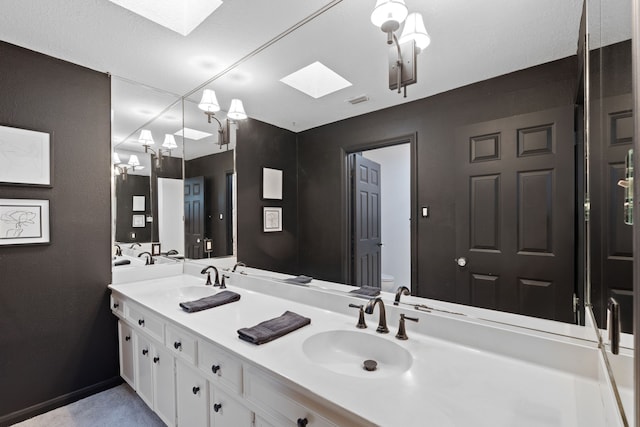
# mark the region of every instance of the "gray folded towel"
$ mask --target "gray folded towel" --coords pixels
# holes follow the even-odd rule
[[[187,302],[183,302],[179,304],[184,310],[190,313],[196,312],[207,309],[234,302],[240,300],[240,295],[231,291],[222,291],[214,295],[206,297],[193,301]]]
[[[127,259],[123,259],[121,260],[115,261],[113,262],[113,266],[116,266],[127,265],[131,264],[131,261]]]
[[[353,294],[357,296],[368,296],[366,297],[378,296],[380,293],[380,288],[368,286],[364,286],[349,292],[351,294]]]
[[[301,275],[291,278],[283,279],[283,281],[291,284],[295,284],[300,285],[307,284],[311,282],[312,278],[307,276]]]
[[[258,345],[268,342],[287,334],[311,323],[310,319],[290,311],[286,311],[283,315],[260,323],[250,328],[243,328],[238,330],[239,338],[248,342]]]

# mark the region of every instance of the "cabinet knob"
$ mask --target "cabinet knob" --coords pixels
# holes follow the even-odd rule
[[[142,326],[143,326],[145,322],[144,319],[139,319],[138,322],[139,325]]]
[[[217,373],[220,369],[220,365],[212,365],[211,369],[214,374],[218,374]]]
[[[125,341],[130,341],[131,337],[130,336],[126,336],[125,339]]]
[[[200,389],[200,387],[196,386],[195,385],[192,389],[192,391],[194,395],[199,393]]]
[[[117,302],[113,304],[113,308],[116,309],[119,307],[119,302],[118,304]]]
[[[297,421],[297,426],[300,427],[305,427],[307,426],[308,422],[307,418],[298,418]]]
[[[175,342],[174,343],[174,347],[176,350],[181,348],[181,342],[177,341]]]
[[[146,356],[148,353],[148,349],[143,349],[142,352],[142,354]]]
[[[215,403],[213,406],[213,408],[216,413],[219,412],[222,407],[222,404],[218,403]]]
[[[153,362],[156,363],[158,363],[160,359],[157,355],[156,357],[153,358]]]

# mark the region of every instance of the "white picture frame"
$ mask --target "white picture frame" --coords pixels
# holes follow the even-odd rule
[[[49,200],[23,199],[0,199],[0,245],[44,244],[50,243],[50,223]]]
[[[145,215],[141,214],[142,215],[133,215],[132,222],[132,227],[135,228],[144,228],[145,226]]]
[[[282,190],[283,172],[282,170],[267,168],[263,168],[263,199],[282,200]]]
[[[145,196],[143,195],[135,195],[133,196],[132,205],[132,211],[145,211]]]
[[[19,185],[52,186],[51,173],[51,150],[50,143],[51,137],[49,133],[0,125],[0,184]]]
[[[275,232],[282,231],[282,207],[263,207],[263,228],[264,232]]]

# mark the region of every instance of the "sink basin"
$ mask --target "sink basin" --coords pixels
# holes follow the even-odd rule
[[[180,302],[184,302],[194,300],[205,297],[213,295],[218,292],[216,288],[209,287],[203,286],[189,286],[183,287],[169,291],[164,295],[171,298],[177,298]]]
[[[381,337],[362,332],[337,330],[319,333],[306,339],[303,344],[303,352],[313,362],[324,368],[340,374],[365,378],[379,378],[403,374],[411,367],[413,359],[410,353],[397,343]],[[374,360],[377,364],[377,369],[373,371],[364,370],[364,360]]]

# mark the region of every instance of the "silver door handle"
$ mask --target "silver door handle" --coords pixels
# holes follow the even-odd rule
[[[465,267],[467,264],[467,259],[464,257],[458,257],[460,258],[455,258],[454,260],[460,268],[461,267]]]

